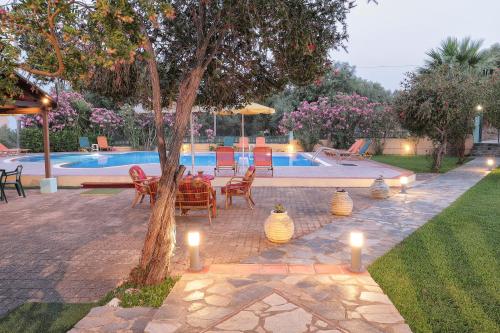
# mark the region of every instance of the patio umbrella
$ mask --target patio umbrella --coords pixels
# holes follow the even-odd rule
[[[240,114],[241,116],[241,137],[245,137],[244,130],[244,119],[245,115],[250,115],[269,114],[273,114],[275,113],[275,109],[262,105],[255,103],[251,103],[239,109],[235,109],[231,110],[232,114]],[[244,146],[242,146],[243,152],[243,157],[245,152],[244,150]]]

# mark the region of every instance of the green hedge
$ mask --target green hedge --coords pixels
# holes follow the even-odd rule
[[[50,141],[51,151],[56,152],[78,151],[79,147],[78,137],[80,136],[73,129],[66,129],[64,130],[50,133]],[[43,136],[42,129],[38,128],[23,128],[20,133],[21,148],[31,149],[31,152],[43,152]]]

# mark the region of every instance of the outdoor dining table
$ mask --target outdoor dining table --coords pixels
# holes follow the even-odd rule
[[[215,176],[210,174],[199,173],[195,175],[191,174],[186,175],[183,179],[184,180],[192,179],[193,177],[196,178],[201,177],[203,181],[210,183],[212,182],[210,181],[215,179]]]

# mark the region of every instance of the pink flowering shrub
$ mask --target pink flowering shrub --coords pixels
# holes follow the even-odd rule
[[[81,106],[86,106],[90,108],[90,105],[86,102],[81,94],[74,92],[63,92],[65,91],[59,93],[58,99],[54,92],[51,97],[58,100],[58,107],[50,112],[48,115],[50,130],[54,132],[62,131],[66,128],[73,128],[78,125],[79,113],[75,106],[76,103]],[[43,123],[42,115],[26,115],[21,118],[24,127],[42,127]]]
[[[119,130],[123,125],[123,118],[119,115],[113,111],[103,108],[93,108],[91,112],[90,119],[91,127],[95,129],[100,134],[104,134],[110,136],[115,132]]]
[[[335,146],[341,148],[349,146],[354,140],[355,136],[360,136],[367,135],[369,130],[371,117],[380,104],[369,102],[368,98],[355,94],[349,95],[341,94],[337,94],[331,103],[326,97],[319,98],[317,102],[304,102],[294,111],[285,114],[280,123],[280,129],[284,134],[292,130],[296,136],[307,151],[312,151],[315,145],[323,138],[330,139]]]
[[[205,130],[205,135],[207,136],[208,142],[214,142],[215,138],[215,133],[213,129],[208,128],[208,129]]]

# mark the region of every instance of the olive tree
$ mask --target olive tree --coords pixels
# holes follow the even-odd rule
[[[475,73],[445,66],[440,67],[420,74],[409,73],[403,83],[403,90],[398,93],[394,101],[394,108],[400,118],[402,126],[418,136],[427,136],[434,142],[435,146],[433,157],[433,171],[439,171],[444,156],[450,143],[465,142],[466,138],[471,134],[474,127],[474,118],[477,113],[476,106],[481,99],[483,82]]]
[[[257,0],[253,1],[223,0],[97,0],[93,1],[47,0],[18,0],[7,8],[6,21],[13,22],[2,26],[9,38],[1,46],[14,48],[8,64],[44,77],[58,77],[70,81],[74,86],[93,90],[119,99],[126,98],[147,103],[154,111],[157,136],[157,144],[162,173],[159,189],[159,197],[151,215],[139,266],[132,274],[137,281],[149,284],[159,283],[167,275],[175,243],[175,198],[180,152],[193,105],[213,107],[236,106],[272,93],[290,83],[295,84],[311,82],[323,71],[329,51],[343,46],[347,38],[346,17],[356,2],[347,0],[313,1]],[[175,118],[168,143],[164,136],[162,107],[173,105],[175,101]],[[22,28],[34,24],[35,30]]]
[[[487,85],[485,103],[485,118],[489,124],[497,129],[498,136],[498,140],[500,143],[500,72],[498,69],[489,79]]]

